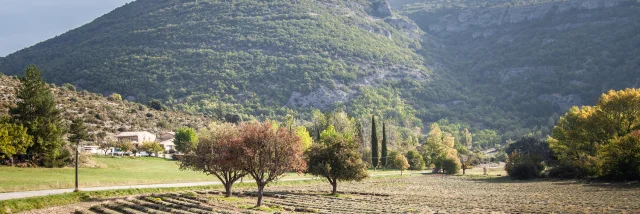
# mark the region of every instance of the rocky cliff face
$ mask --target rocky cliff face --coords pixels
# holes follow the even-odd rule
[[[386,0],[380,0],[378,1],[374,1],[372,5],[373,9],[373,14],[377,16],[382,18],[394,16],[393,15],[391,8],[389,4]]]
[[[639,86],[640,52],[640,13],[640,2],[633,0],[457,0],[390,0],[391,5],[398,14],[410,17],[425,33],[422,37],[423,54],[437,75],[447,79],[437,79],[433,81],[450,82],[449,87],[468,92],[463,95],[452,95],[449,99],[463,101],[461,109],[470,109],[476,106],[491,105],[488,115],[501,110],[503,115],[518,115],[517,118],[529,118],[542,124],[551,116],[559,115],[574,105],[592,105],[602,92]],[[452,104],[445,107],[452,108]]]
[[[531,21],[540,20],[555,15],[561,15],[568,12],[577,11],[584,11],[587,15],[590,10],[605,8],[616,7],[629,0],[570,0],[568,1],[547,3],[516,7],[469,8],[450,13],[436,19],[429,21],[428,31],[436,33],[446,32],[460,32],[471,31],[476,36],[481,35],[486,37],[495,34],[489,31],[478,32],[478,30],[489,28],[501,28],[505,25],[516,24]]]

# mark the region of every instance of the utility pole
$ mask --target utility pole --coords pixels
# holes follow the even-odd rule
[[[83,122],[81,118],[77,118],[73,120],[69,132],[72,134],[68,137],[70,142],[75,142],[76,144],[75,167],[75,187],[74,192],[78,192],[79,191],[78,178],[78,171],[79,153],[81,141],[84,140],[88,139],[89,135],[88,134],[87,129]]]
[[[74,192],[79,192],[78,177],[78,170],[79,148],[80,142],[77,142],[75,158],[75,187]]]

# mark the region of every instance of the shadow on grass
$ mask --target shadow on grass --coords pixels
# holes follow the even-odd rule
[[[481,175],[463,175],[459,174],[455,175],[440,174],[430,173],[420,173],[424,176],[437,177],[450,177],[459,178],[475,182],[490,183],[530,183],[545,182],[558,181],[560,180],[544,179],[544,178],[528,180],[514,180],[507,176],[499,176],[491,175],[487,176]]]
[[[615,182],[599,180],[587,179],[589,180],[555,180],[559,182],[557,182],[553,184],[559,185],[570,184],[574,184],[592,187],[603,188],[613,190],[636,190],[640,189],[640,184],[638,181],[626,182]],[[593,190],[596,191],[603,191],[601,190]]]

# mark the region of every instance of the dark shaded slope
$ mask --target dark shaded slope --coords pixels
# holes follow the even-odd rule
[[[636,1],[615,0],[611,1],[598,0],[536,1],[494,1],[490,0],[476,1],[411,1],[407,4],[393,0],[392,5],[409,17],[428,34],[423,47],[436,47],[421,50],[426,59],[434,56],[440,65],[433,73],[443,73],[455,83],[450,85],[463,94],[449,97],[455,101],[442,106],[438,111],[455,121],[471,121],[483,126],[498,130],[514,138],[527,132],[539,130],[543,136],[556,119],[567,109],[573,105],[593,105],[601,93],[609,90],[640,86],[640,4]]]

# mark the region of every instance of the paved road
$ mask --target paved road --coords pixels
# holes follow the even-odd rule
[[[160,188],[183,187],[200,186],[217,185],[221,185],[221,182],[194,182],[190,183],[181,183],[159,184],[138,185],[120,186],[94,187],[79,188],[82,191],[95,191],[108,190],[129,189],[152,188]],[[73,192],[74,189],[53,189],[51,190],[40,190],[34,191],[16,192],[0,193],[0,201],[5,200],[23,198],[60,194]],[[307,180],[311,180],[314,178],[298,178],[294,179],[282,179],[278,182],[295,181]],[[370,176],[380,176],[397,175],[400,173],[393,173],[389,174],[376,174]],[[243,182],[256,182],[253,180],[247,180]],[[413,174],[411,173],[404,173],[407,174]]]

